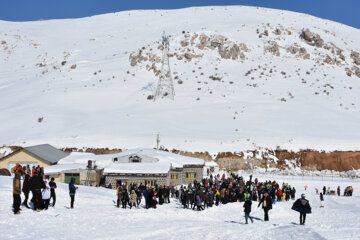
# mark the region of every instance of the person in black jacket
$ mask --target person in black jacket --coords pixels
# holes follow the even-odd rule
[[[55,207],[56,199],[56,195],[55,190],[57,187],[56,183],[54,182],[54,178],[51,178],[51,182],[50,180],[49,184],[51,192],[51,196],[49,200],[50,201],[52,197],[53,201],[52,207]]]
[[[30,178],[30,175],[26,174],[25,177],[24,181],[23,182],[23,186],[22,190],[25,196],[25,198],[23,204],[26,208],[31,208],[28,205],[28,199],[30,190],[30,186],[29,182]]]
[[[244,204],[243,207],[244,207],[245,217],[246,224],[248,224],[248,218],[250,218],[250,219],[253,224],[253,220],[251,216],[249,215],[251,211],[252,201],[249,199],[247,199]]]
[[[262,203],[262,207],[264,211],[264,221],[269,221],[268,211],[272,209],[272,200],[268,193],[266,192],[265,192],[259,203],[258,208]]]
[[[30,178],[29,183],[30,189],[32,192],[33,196],[34,210],[40,210],[42,206],[42,194],[41,189],[45,189],[46,187],[44,182],[42,178],[39,176],[37,171],[35,171],[34,176]]]
[[[304,225],[305,223],[306,218],[306,214],[310,214],[311,212],[311,208],[308,200],[306,199],[305,198],[305,194],[302,194],[300,198],[295,201],[292,207],[292,210],[298,211],[300,214],[300,225]]]

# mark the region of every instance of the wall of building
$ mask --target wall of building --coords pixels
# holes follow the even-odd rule
[[[34,165],[40,165],[41,167],[50,165],[49,163],[41,160],[29,154],[22,150],[8,157],[3,158],[5,159],[0,160],[0,168],[5,168],[10,170],[9,168],[9,164],[12,165],[16,165],[14,164],[19,163],[22,165],[27,165],[25,164]]]
[[[201,182],[201,181],[203,177],[203,167],[188,167],[184,166],[182,173],[183,174],[182,179],[182,184],[187,184],[185,185],[192,184],[196,178],[197,182]],[[196,173],[196,175],[195,179],[192,179],[186,178],[186,173]]]
[[[135,182],[138,186],[140,183],[145,184],[145,181],[156,181],[157,186],[158,185],[169,185],[168,176],[167,174],[151,175],[147,175],[145,176],[133,174],[129,175],[123,175],[118,174],[120,175],[105,175],[105,182],[107,187],[110,183],[113,189],[116,189],[117,181],[120,180],[124,183],[125,181],[128,185]]]

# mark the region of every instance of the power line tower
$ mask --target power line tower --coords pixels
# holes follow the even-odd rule
[[[155,94],[154,95],[154,101],[159,98],[167,97],[173,100],[175,95],[173,81],[170,68],[169,59],[168,52],[169,54],[169,37],[165,35],[165,32],[163,32],[162,41],[163,49],[162,60],[162,64],[158,82]]]

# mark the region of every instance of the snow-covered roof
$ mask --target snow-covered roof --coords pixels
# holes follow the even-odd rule
[[[216,162],[212,161],[205,161],[205,166],[212,167],[217,167],[218,165]]]
[[[57,165],[46,167],[44,169],[46,174],[53,174],[73,170],[77,171],[86,169],[89,160],[96,161],[95,164],[100,168],[104,168],[104,173],[142,173],[146,174],[155,173],[167,173],[171,168],[180,168],[186,165],[204,165],[205,161],[201,159],[183,156],[181,155],[159,150],[149,149],[134,149],[130,150],[127,150],[123,152],[115,154],[109,154],[97,155],[90,153],[83,153],[75,152],[60,160]],[[122,158],[133,155],[145,156],[157,160],[153,162],[143,162],[137,163],[125,162],[113,162],[113,158]]]

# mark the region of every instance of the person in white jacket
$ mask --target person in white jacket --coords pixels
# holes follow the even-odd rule
[[[51,193],[50,190],[49,181],[47,178],[44,182],[46,186],[45,190],[44,188],[42,192],[43,205],[43,209],[47,210],[49,205]]]

